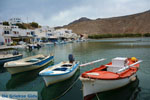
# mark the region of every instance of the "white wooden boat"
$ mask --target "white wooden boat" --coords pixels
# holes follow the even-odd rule
[[[73,76],[68,79],[65,80],[54,84],[48,86],[48,87],[44,85],[43,90],[42,88],[41,95],[43,100],[57,100],[63,96],[68,92],[69,92],[69,90],[73,88],[73,86],[77,83],[80,73],[80,69],[78,69],[74,74]],[[54,90],[53,92],[51,91]]]
[[[0,54],[0,65],[3,65],[5,62],[17,60],[22,58],[23,55],[18,53],[14,54]]]
[[[90,97],[90,96],[97,93],[106,91],[122,87],[126,85],[135,80],[136,80],[136,73],[138,70],[140,61],[137,60],[137,59],[127,58],[117,57],[111,60],[113,61],[105,65],[101,65],[100,67],[93,69],[89,71],[84,72],[80,77],[81,82],[82,80],[83,88],[83,92],[84,100],[92,100],[88,98]]]
[[[4,64],[4,67],[7,68],[8,72],[11,72],[9,73],[14,74],[22,72],[31,70],[39,68],[53,61],[54,57],[53,55],[43,56],[45,55],[40,54],[38,55],[37,55],[25,58],[20,60],[12,61],[8,62]]]
[[[74,74],[77,70],[79,67],[79,62],[75,62],[71,63],[68,61],[66,62],[62,62],[53,66],[51,66],[41,71],[41,72],[38,74],[42,76],[45,82],[46,86],[51,85],[49,84],[54,84],[54,83],[62,81],[67,79],[74,75]]]

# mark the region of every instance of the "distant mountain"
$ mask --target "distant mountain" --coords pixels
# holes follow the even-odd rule
[[[81,22],[87,21],[91,21],[91,19],[85,17],[81,17],[81,18],[70,23],[67,25],[75,24]]]
[[[89,34],[87,35],[96,34],[116,34],[133,33],[150,33],[150,10],[142,13],[141,13],[130,15],[117,17],[109,18],[99,18],[95,20],[92,20],[85,17],[81,18],[78,20],[76,20],[67,25],[64,26],[64,28],[72,29],[74,33],[81,34]]]

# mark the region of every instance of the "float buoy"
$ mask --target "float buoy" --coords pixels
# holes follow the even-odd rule
[[[137,60],[137,58],[135,57],[131,57],[131,61],[136,62]]]

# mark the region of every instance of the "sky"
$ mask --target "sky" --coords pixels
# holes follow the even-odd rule
[[[0,21],[7,21],[11,18],[18,17],[22,19],[24,23],[29,22],[38,22],[40,25],[45,26],[47,25],[52,27],[66,25],[73,21],[78,19],[82,17],[86,17],[92,19],[103,18],[107,18],[121,16],[133,14],[143,12],[149,10],[150,10],[150,0],[0,0]]]

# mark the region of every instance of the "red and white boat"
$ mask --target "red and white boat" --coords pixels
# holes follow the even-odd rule
[[[139,63],[143,61],[136,59],[135,57],[129,58],[117,57],[112,59],[112,62],[109,63],[105,65],[101,65],[100,67],[93,69],[89,71],[84,72],[80,77],[81,82],[82,80],[83,88],[83,92],[84,100],[91,100],[90,98],[92,94],[96,94],[97,93],[114,89],[119,88],[126,85],[131,82],[135,80],[136,80],[136,72],[137,72],[140,65]]]

